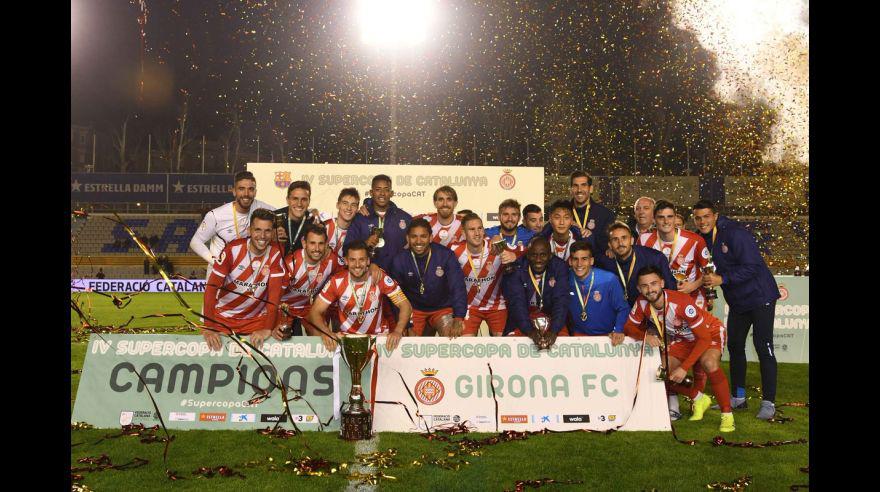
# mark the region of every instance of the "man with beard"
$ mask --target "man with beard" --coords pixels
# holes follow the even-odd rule
[[[550,320],[546,343],[550,346],[554,343],[558,335],[568,335],[565,327],[566,313],[568,268],[563,260],[551,254],[549,240],[538,235],[532,240],[524,257],[516,261],[516,270],[503,276],[502,291],[507,303],[508,311],[505,335],[532,337],[536,344],[540,342],[537,331],[533,329],[532,321],[539,316],[547,316]]]
[[[327,282],[316,298],[308,316],[308,321],[322,333],[322,341],[327,351],[335,351],[336,341],[326,334],[331,332],[325,321],[325,314],[331,305],[337,304],[341,336],[348,334],[387,334],[386,347],[390,351],[396,348],[412,314],[412,307],[396,282],[382,271],[380,282],[374,282],[369,270],[370,262],[368,247],[364,241],[355,241],[345,245],[345,261],[348,268],[337,273]],[[393,330],[387,323],[383,311],[386,299],[393,303],[399,310],[399,315]]]
[[[264,340],[272,334],[274,328],[284,272],[282,264],[283,253],[272,242],[274,215],[267,209],[255,209],[250,220],[248,237],[234,239],[223,248],[210,270],[203,301],[206,328],[201,331],[211,351],[221,350],[220,334],[251,334],[250,341],[257,348],[261,347]]]
[[[280,219],[280,224],[276,229],[276,235],[278,240],[284,247],[285,256],[291,252],[301,248],[304,226],[308,223],[320,223],[320,219],[309,210],[311,188],[309,183],[305,181],[295,181],[288,186],[287,199],[288,206],[275,210],[275,216]]]
[[[406,238],[409,249],[400,251],[391,261],[388,272],[397,282],[413,306],[412,319],[412,334],[416,336],[432,336],[436,333],[452,338],[462,335],[464,319],[467,315],[467,298],[463,288],[464,282],[462,271],[453,253],[446,247],[431,241],[431,227],[426,219],[416,218],[408,225]]]
[[[491,336],[503,336],[507,317],[507,306],[501,292],[503,265],[515,262],[517,254],[523,254],[524,250],[520,245],[515,249],[505,244],[505,249],[499,253],[492,246],[484,231],[482,221],[477,214],[471,213],[462,218],[462,225],[466,240],[453,245],[451,249],[464,274],[464,286],[467,292],[468,314],[464,322],[465,327],[463,334],[467,336],[476,336],[483,321],[487,324]]]
[[[712,201],[702,200],[693,205],[694,221],[700,234],[709,245],[712,260],[716,269],[715,273],[707,273],[703,278],[703,285],[707,288],[721,287],[730,310],[727,319],[730,339],[728,346],[730,357],[730,376],[736,392],[733,399],[733,408],[747,408],[745,393],[746,367],[745,344],[749,330],[754,325],[753,344],[759,358],[762,386],[762,402],[757,418],[767,420],[775,416],[775,401],[777,382],[777,363],[773,350],[774,337],[773,332],[776,302],[780,298],[779,289],[773,276],[762,258],[755,238],[752,233],[730,218],[718,214]]]
[[[544,223],[542,211],[540,207],[534,204],[530,204],[523,208],[523,214],[522,225],[531,230],[536,234],[540,233],[544,227]]]
[[[655,206],[654,214],[657,230],[642,235],[641,244],[661,252],[667,259],[670,268],[677,283],[677,288],[680,292],[690,295],[701,309],[705,307],[705,298],[702,286],[703,269],[708,263],[709,253],[704,239],[695,233],[675,227],[675,208],[673,204],[664,200],[659,200]]]
[[[462,240],[461,222],[454,212],[457,205],[458,200],[456,191],[451,186],[443,186],[434,191],[433,200],[437,212],[418,215],[413,218],[422,218],[428,221],[431,227],[432,233],[432,241],[447,247],[454,243]]]
[[[326,220],[323,224],[327,231],[328,238],[327,243],[328,247],[332,253],[341,258],[343,258],[342,247],[349,228],[357,212],[360,199],[360,195],[356,188],[351,187],[341,190],[337,202],[337,217]]]
[[[735,428],[731,405],[729,384],[720,364],[724,344],[725,328],[719,320],[697,305],[689,295],[674,290],[664,289],[664,282],[661,273],[656,267],[646,266],[637,273],[640,294],[632,308],[625,326],[626,335],[636,339],[644,339],[650,346],[662,348],[661,361],[668,374],[667,389],[686,396],[693,400],[693,415],[688,420],[701,420],[705,411],[711,406],[711,399],[696,387],[688,387],[681,384],[690,368],[698,362],[705,369],[722,412],[720,432],[732,432]]]
[[[304,229],[301,248],[290,253],[285,259],[286,276],[282,286],[281,304],[279,306],[279,321],[273,335],[280,339],[287,338],[286,327],[290,326],[290,335],[302,335],[302,327],[308,336],[317,336],[322,334],[306,320],[315,296],[329,278],[344,268],[344,260],[329,251],[327,243],[327,231],[321,226],[309,223]]]
[[[622,222],[616,221],[609,226],[608,231],[610,248],[614,254],[614,259],[610,259],[602,255],[596,257],[596,266],[604,270],[617,274],[627,299],[628,304],[632,306],[639,294],[636,275],[634,273],[649,265],[657,267],[660,271],[665,281],[672,285],[676,284],[669,267],[666,257],[660,252],[654,249],[634,244],[634,240],[630,228]]]
[[[406,243],[406,229],[412,219],[410,214],[396,207],[390,200],[393,194],[391,177],[385,175],[377,175],[372,179],[371,190],[371,200],[364,200],[368,215],[357,214],[352,222],[344,241],[343,248],[356,241],[365,241],[371,253],[371,262],[386,270],[390,264],[391,259],[403,249]]]
[[[218,207],[208,212],[190,242],[190,248],[208,263],[207,275],[210,276],[211,266],[226,245],[234,240],[246,237],[248,233],[252,212],[260,208],[272,210],[272,206],[256,199],[256,180],[252,173],[247,171],[241,171],[234,176],[233,201]],[[205,246],[210,242],[210,247]]]
[[[634,244],[630,228],[621,222],[615,222],[609,228],[610,245],[616,259],[609,259],[600,254],[596,259],[597,266],[612,273],[616,272],[626,295],[629,306],[632,307],[640,293],[638,289],[638,277],[633,274],[648,266],[656,267],[668,285],[677,285],[669,267],[668,262],[661,252],[654,249]],[[667,396],[672,420],[677,420],[681,417],[680,404],[677,393],[670,391]],[[704,389],[707,379],[707,375],[700,364],[695,364],[694,370],[695,387],[699,390]]]
[[[593,267],[594,258],[592,245],[586,240],[576,241],[571,247],[569,261],[570,270],[567,285],[569,292],[569,298],[567,304],[569,319],[569,331],[572,336],[593,336],[608,335],[615,346],[621,343],[624,339],[623,329],[629,308],[626,302],[624,293],[620,283],[612,273]]]
[[[632,237],[637,245],[642,245],[640,242],[641,235],[649,233],[653,230],[655,225],[654,220],[654,208],[656,201],[650,197],[644,196],[637,199],[633,207],[634,219],[630,224]]]
[[[573,224],[577,227],[579,236],[591,242],[598,254],[605,254],[608,246],[607,227],[615,220],[615,216],[609,209],[593,200],[591,196],[593,189],[593,178],[583,171],[574,171],[570,177]],[[549,234],[550,226],[545,224],[544,231],[545,237]]]
[[[494,241],[499,236],[512,247],[522,246],[527,245],[535,233],[529,229],[519,224],[521,215],[521,208],[519,203],[515,200],[511,199],[506,199],[499,206],[499,219],[500,225],[491,227],[485,230],[485,234]]]

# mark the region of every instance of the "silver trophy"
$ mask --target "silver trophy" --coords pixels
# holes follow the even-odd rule
[[[656,373],[656,377],[657,381],[664,381],[668,379],[668,374],[666,369],[662,365],[658,367]],[[692,387],[694,383],[693,379],[690,375],[686,375],[682,382],[676,383],[686,387]]]
[[[372,438],[372,414],[364,407],[365,399],[361,383],[361,374],[370,359],[370,354],[375,344],[375,338],[366,334],[349,334],[340,338],[341,352],[343,360],[348,365],[351,377],[352,385],[349,395],[349,403],[343,410],[340,431],[340,436],[346,440],[363,440]]]
[[[533,329],[538,333],[536,344],[540,350],[549,349],[550,345],[548,337],[550,323],[550,319],[546,316],[541,315],[532,320]]]
[[[703,269],[703,274],[716,274],[716,267],[712,258],[710,254],[710,256],[707,265]],[[717,299],[718,296],[716,288],[712,287],[707,289],[705,297],[708,300],[712,300]]]

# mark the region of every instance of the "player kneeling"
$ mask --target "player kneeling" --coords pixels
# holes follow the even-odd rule
[[[637,287],[640,293],[630,313],[624,328],[625,334],[636,339],[644,339],[651,347],[661,347],[661,360],[669,375],[666,383],[669,390],[693,399],[693,416],[688,420],[701,420],[705,411],[711,406],[710,398],[695,388],[681,384],[694,364],[699,362],[706,371],[722,412],[720,432],[732,432],[735,428],[731,406],[728,380],[719,365],[724,344],[725,328],[719,320],[697,305],[690,295],[664,288],[664,282],[660,270],[653,266],[646,266],[639,271]]]

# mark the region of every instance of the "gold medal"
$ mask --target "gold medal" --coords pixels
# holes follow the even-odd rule
[[[365,316],[363,312],[359,312],[357,315],[357,320],[359,323],[363,323],[365,318]]]
[[[594,283],[595,275],[595,271],[592,271],[590,275],[590,284],[585,297],[583,294],[577,279],[574,275],[574,272],[570,273],[572,279],[572,283],[577,294],[579,303],[583,309],[580,317],[582,321],[586,321],[587,317],[587,306],[589,302],[591,293]]]
[[[419,292],[423,295],[425,291],[425,288],[423,282],[422,284],[420,284]]]
[[[384,238],[379,238],[378,242],[377,243],[376,248],[380,248],[384,247],[385,243],[385,242]]]

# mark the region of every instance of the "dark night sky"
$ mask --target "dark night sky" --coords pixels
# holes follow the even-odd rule
[[[736,125],[729,124],[736,108],[718,101],[710,91],[717,72],[713,56],[701,47],[692,33],[672,28],[667,0],[559,2],[442,1],[443,14],[424,47],[398,57],[400,161],[463,164],[471,162],[474,135],[479,147],[477,162],[498,165],[524,165],[527,139],[532,165],[573,165],[584,156],[593,167],[611,174],[632,166],[634,143],[645,172],[662,173],[681,168],[687,139],[692,159],[722,162],[730,166],[759,161],[775,114],[758,103],[736,113]],[[349,149],[361,149],[368,138],[375,161],[386,160],[391,75],[388,55],[371,51],[361,44],[353,17],[353,1],[144,1],[72,0],[72,120],[111,133],[128,114],[138,117],[129,129],[136,134],[170,135],[186,99],[189,108],[188,131],[218,140],[238,128],[244,142],[261,135],[264,148],[293,161],[307,160],[312,136],[320,150],[318,160],[345,161]],[[147,7],[146,50],[142,50],[138,19],[143,4]]]

